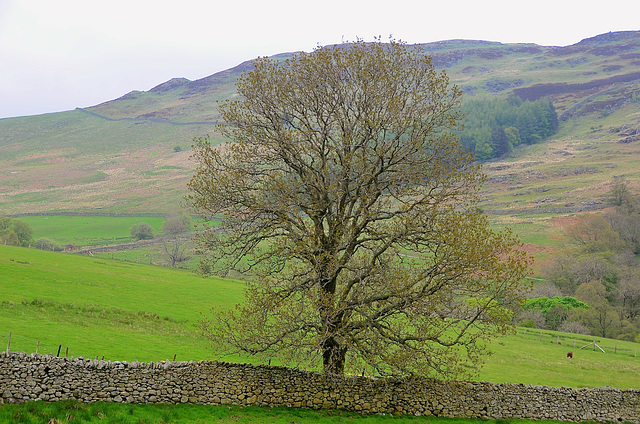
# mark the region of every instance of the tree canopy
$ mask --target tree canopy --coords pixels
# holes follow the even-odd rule
[[[478,189],[485,177],[452,132],[458,123],[461,91],[450,83],[445,73],[435,71],[430,58],[417,49],[396,41],[367,43],[360,41],[340,46],[323,47],[282,62],[264,57],[255,61],[253,70],[243,74],[237,85],[239,96],[222,104],[220,132],[230,142],[215,147],[208,137],[196,139],[192,152],[198,168],[189,185],[188,203],[204,217],[223,216],[223,226],[202,228],[198,235],[204,270],[225,275],[233,271],[247,278],[246,301],[231,312],[216,311],[204,325],[212,340],[233,351],[278,358],[293,366],[322,367],[325,373],[434,374],[451,377],[465,375],[484,355],[486,338],[509,330],[512,318],[509,309],[520,302],[519,286],[528,268],[528,260],[509,231],[494,232],[476,206]]]
[[[0,217],[0,241],[2,244],[9,245],[27,247],[33,240],[33,232],[29,225],[22,221],[8,217]]]

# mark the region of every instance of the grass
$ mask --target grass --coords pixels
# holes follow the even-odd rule
[[[69,356],[100,357],[111,360],[156,361],[168,359],[187,360],[220,359],[229,361],[252,362],[250,358],[242,358],[237,356],[221,357],[197,331],[196,322],[213,306],[224,310],[243,300],[243,284],[238,281],[216,278],[202,278],[188,271],[98,258],[4,246],[0,246],[0,273],[3,277],[0,289],[0,346],[6,346],[11,332],[11,351],[35,352],[39,342],[39,353],[56,353],[59,347],[63,355],[69,347]],[[497,339],[490,345],[494,353],[479,372],[479,380],[578,387],[640,387],[640,359],[635,356],[639,344],[598,338],[597,342],[607,353],[577,348],[594,340],[561,333],[544,332],[541,338],[537,331],[520,329],[518,334]],[[566,359],[567,349],[575,352],[573,362]],[[555,344],[559,335],[563,345]]]
[[[243,424],[293,424],[308,423],[375,424],[384,423],[405,424],[409,423],[422,424],[522,424],[531,422],[524,420],[488,420],[405,416],[361,415],[344,411],[326,410],[320,411],[279,407],[275,408],[197,405],[191,404],[169,405],[153,405],[123,404],[99,402],[88,404],[80,403],[73,401],[51,403],[33,402],[17,405],[0,405],[0,422],[57,424],[90,423],[108,424],[112,423],[125,424],[204,424],[211,423],[222,424],[226,423]],[[558,423],[555,421],[536,421],[540,424]]]
[[[48,238],[62,245],[71,244],[79,246],[91,246],[91,247],[134,242],[129,231],[132,226],[141,222],[147,222],[153,229],[155,234],[161,234],[162,224],[166,218],[153,216],[139,217],[81,216],[56,215],[52,214],[47,216],[25,216],[18,219],[28,224],[34,232],[34,239],[43,238]]]
[[[107,359],[124,360],[156,361],[171,358],[177,354],[178,359],[211,359],[213,355],[204,339],[199,338],[195,326],[201,315],[213,306],[226,308],[241,301],[243,285],[238,281],[213,278],[202,278],[191,272],[169,268],[21,248],[0,246],[0,274],[4,277],[0,289],[0,331],[4,338],[12,331],[12,350],[34,352],[37,341],[41,342],[41,353],[51,352],[59,346],[69,347],[71,356],[86,356],[105,355]],[[155,318],[136,323],[126,322],[132,315],[141,313]],[[106,311],[88,316],[84,315],[86,310]],[[113,320],[108,314],[115,314],[122,318]]]

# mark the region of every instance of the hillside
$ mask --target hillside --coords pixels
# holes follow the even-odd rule
[[[483,208],[511,215],[544,211],[556,213],[600,207],[612,178],[619,175],[638,182],[640,143],[640,31],[603,34],[566,47],[560,47],[464,40],[452,40],[415,46],[432,55],[435,67],[446,70],[452,81],[463,88],[466,99],[518,96],[529,101],[545,97],[552,101],[560,117],[560,131],[551,139],[538,144],[519,147],[506,158],[489,162],[484,167],[490,179],[485,187]],[[243,71],[251,68],[251,60],[233,68],[195,81],[174,78],[148,91],[135,91],[93,107],[60,113],[0,120],[0,210],[3,214],[71,210],[123,212],[172,212],[178,209],[194,166],[189,160],[191,139],[212,132],[217,118],[216,101],[232,97],[235,93],[234,82]],[[276,57],[282,59],[291,55],[286,53]]]

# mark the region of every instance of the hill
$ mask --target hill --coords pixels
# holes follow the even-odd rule
[[[464,89],[465,99],[504,98],[515,95],[527,100],[550,98],[560,116],[560,131],[548,141],[519,147],[506,158],[489,162],[485,168],[489,176],[483,205],[487,210],[510,214],[546,211],[556,213],[599,207],[612,177],[636,178],[640,172],[637,161],[640,143],[640,32],[631,31],[604,34],[564,47],[465,40],[454,40],[415,45],[432,56],[434,65],[446,70],[452,81]],[[147,91],[135,91],[93,107],[60,113],[0,120],[0,210],[5,214],[70,210],[124,212],[176,212],[194,165],[189,160],[191,139],[213,132],[217,116],[216,101],[235,96],[234,82],[243,71],[251,68],[253,62],[247,61],[234,68],[194,81],[181,78],[172,79]],[[275,57],[282,60],[292,54],[285,53]]]

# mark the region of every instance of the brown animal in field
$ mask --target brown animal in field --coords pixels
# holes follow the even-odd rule
[[[567,354],[567,358],[572,359],[573,357],[573,353],[574,352],[570,351]]]

